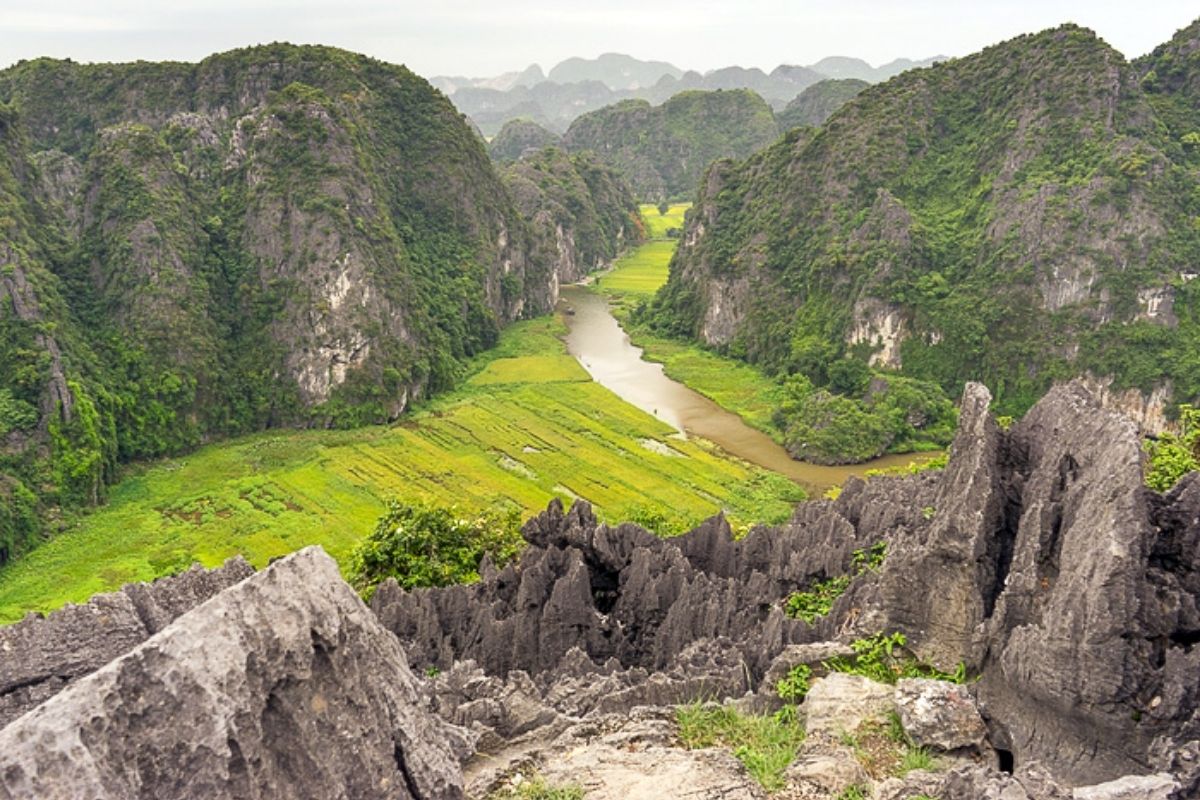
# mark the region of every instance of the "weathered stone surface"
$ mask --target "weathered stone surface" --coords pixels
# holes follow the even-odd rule
[[[303,798],[461,798],[461,774],[440,721],[422,709],[415,682],[399,646],[340,577],[336,564],[318,548],[308,548],[233,586],[179,618],[144,643],[79,681],[0,731],[0,799],[97,797],[212,798],[284,797]]]
[[[825,734],[836,736],[843,732],[852,733],[864,722],[883,718],[894,709],[893,687],[859,676],[840,673],[834,673],[814,681],[803,703],[807,731],[810,735]]]
[[[218,569],[206,570],[197,565],[180,574],[150,583],[129,584],[119,592],[97,595],[85,604],[67,606],[44,617],[32,613],[19,623],[0,628],[0,728],[48,699],[79,678],[90,673],[151,637],[180,615],[254,573],[251,567],[242,557],[234,557]]]
[[[820,744],[807,743],[804,751],[787,770],[786,777],[790,789],[789,796],[800,797],[810,796],[821,797],[836,797],[850,787],[870,785],[870,778],[852,751],[845,747],[833,744],[826,740],[818,740]]]
[[[1195,710],[1200,704],[1200,650],[1191,646],[1193,632],[1200,630],[1200,548],[1200,488],[1194,476],[1164,499],[1142,485],[1143,453],[1135,426],[1124,418],[1098,409],[1093,398],[1077,384],[1054,389],[1010,431],[1006,459],[1012,466],[1004,480],[1011,510],[997,536],[1011,538],[998,552],[1000,582],[992,614],[980,625],[966,661],[983,675],[977,689],[984,714],[994,719],[997,744],[1013,751],[1018,765],[1030,758],[1041,760],[1055,775],[1072,784],[1144,771],[1150,742],[1157,736],[1173,730],[1181,741],[1197,738]]]
[[[937,797],[945,782],[943,776],[924,770],[915,770],[901,777],[888,778],[875,785],[872,792],[872,800],[910,800],[916,797]],[[1024,794],[1019,797],[1002,795],[1003,800],[1024,800]]]
[[[987,732],[974,700],[965,686],[942,681],[921,679],[905,679],[898,682],[895,692],[895,705],[905,732],[916,745],[946,752],[964,749],[981,749],[984,745]]]
[[[783,668],[785,648],[895,631],[906,634],[911,652],[948,670],[961,662],[980,680],[973,685],[993,748],[1020,772],[1038,761],[1057,779],[1074,786],[1147,771],[1154,752],[1168,752],[1200,739],[1200,633],[1200,476],[1192,476],[1165,497],[1146,490],[1142,481],[1143,452],[1135,425],[1100,407],[1081,384],[1056,387],[1010,431],[1001,431],[989,415],[986,389],[969,385],[963,395],[961,424],[946,471],[899,479],[849,480],[837,500],[802,503],[786,525],[758,528],[737,542],[722,519],[714,518],[690,533],[664,541],[633,525],[600,526],[584,502],[565,512],[557,502],[524,528],[530,546],[519,561],[471,586],[406,593],[394,585],[381,586],[372,603],[380,618],[404,643],[414,663],[448,669],[455,660],[473,659],[488,676],[524,670],[543,694],[569,683],[548,705],[570,717],[645,702],[669,702],[674,692],[709,681],[717,700],[759,690]],[[885,539],[889,547],[882,569],[856,576],[827,616],[809,625],[781,613],[786,596],[823,578],[851,573],[852,552]],[[590,681],[602,683],[615,706],[581,691],[582,701],[567,709],[567,697]]]
[[[675,728],[668,709],[656,710],[645,709],[628,719],[610,718],[579,724],[568,730],[554,743],[553,750],[543,756],[540,772],[549,783],[574,783],[584,788],[588,800],[659,800],[670,797],[704,800],[765,800],[766,794],[728,750],[716,748],[687,751],[675,745]]]
[[[848,644],[837,642],[820,642],[818,643],[786,646],[771,662],[761,682],[763,693],[772,696],[777,696],[776,686],[794,668],[801,665],[808,666],[815,671],[820,670],[822,663],[834,657],[848,658],[854,655],[854,651]]]
[[[1163,773],[1145,776],[1126,776],[1117,780],[1097,785],[1076,788],[1073,793],[1074,800],[1172,800],[1180,784],[1171,776]]]

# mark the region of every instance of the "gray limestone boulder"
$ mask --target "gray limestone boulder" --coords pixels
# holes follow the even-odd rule
[[[815,680],[802,705],[808,735],[824,734],[835,737],[842,733],[852,733],[864,722],[883,719],[894,709],[893,687],[873,681],[861,676],[839,673],[833,673],[825,677]]]
[[[0,628],[0,728],[55,695],[65,687],[140,644],[182,614],[254,573],[253,569],[241,556],[229,559],[222,567],[206,571],[197,564],[185,572],[148,583],[128,584],[119,592],[96,595],[83,605],[69,605],[44,617],[31,613],[21,622]]]
[[[1076,788],[1072,794],[1073,800],[1172,800],[1180,785],[1171,775],[1163,774],[1141,776],[1126,776],[1119,779],[1101,784]]]
[[[870,785],[871,779],[855,755],[850,749],[822,738],[807,743],[803,751],[786,771],[785,776],[792,795],[826,797],[836,797],[852,787]]]
[[[962,750],[980,750],[985,747],[987,731],[974,700],[966,686],[936,680],[920,679],[903,679],[898,682],[895,691],[895,705],[905,732],[915,745],[943,752],[952,752]]]
[[[401,648],[342,579],[334,562],[318,548],[307,548],[230,587],[186,613],[141,644],[78,681],[0,731],[0,799],[103,798],[344,798],[379,797],[457,800],[462,797],[461,771],[447,740],[444,724],[425,710]]]

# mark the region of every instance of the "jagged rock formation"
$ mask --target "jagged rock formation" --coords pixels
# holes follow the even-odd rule
[[[1198,339],[1200,231],[1194,224],[1200,158],[1194,78],[1197,24],[1145,60],[1134,65],[1090,32],[1071,25],[995,45],[973,55],[906,73],[860,93],[816,132],[794,132],[742,163],[719,162],[708,171],[653,317],[663,326],[740,354],[776,373],[801,372],[821,384],[827,367],[850,352],[958,392],[966,379],[996,387],[999,412],[1020,415],[1055,382],[1088,373],[1112,381],[1114,397],[1132,387],[1146,394],[1169,385],[1175,404],[1200,397],[1194,342]]]
[[[150,583],[128,584],[120,592],[97,595],[83,605],[69,605],[45,617],[31,614],[17,624],[0,628],[0,728],[164,629],[175,619],[255,572],[245,560],[238,556],[216,570],[204,570],[197,565],[186,572]]]
[[[151,637],[0,730],[0,798],[49,800],[88,797],[222,798],[273,797],[314,798],[395,797],[416,800],[456,800],[462,797],[461,773],[444,726],[421,708],[417,681],[409,671],[398,642],[384,630],[339,575],[336,564],[318,548],[308,548],[231,587],[183,615]],[[149,594],[173,602],[167,587],[149,588]]]
[[[0,71],[0,474],[0,494],[15,512],[0,514],[0,564],[27,545],[53,507],[96,503],[117,462],[172,454],[222,436],[282,425],[343,426],[393,420],[414,400],[450,386],[463,360],[494,343],[503,324],[554,308],[563,276],[555,236],[580,241],[579,267],[609,257],[630,230],[625,211],[632,201],[625,186],[598,178],[569,186],[581,206],[559,231],[524,215],[465,119],[436,90],[404,68],[331,48],[271,45],[215,55],[198,64],[78,64],[41,58]]]
[[[773,142],[778,137],[778,128],[770,108],[760,96],[748,90],[706,92],[696,91],[681,92],[657,107],[643,100],[628,100],[578,117],[563,137],[562,146],[571,151],[590,150],[603,162],[618,170],[627,180],[638,198],[644,201],[691,197],[704,170],[712,161],[721,158],[743,158]]]
[[[673,751],[669,707],[698,698],[726,698],[748,712],[779,707],[772,683],[796,664],[820,665],[857,637],[900,630],[912,655],[947,670],[961,662],[978,679],[961,686],[918,680],[887,687],[850,675],[817,676],[803,707],[811,734],[789,774],[789,799],[826,797],[860,779],[838,737],[843,727],[896,711],[909,737],[948,758],[948,770],[875,780],[875,797],[901,798],[924,794],[950,800],[1130,797],[1184,800],[1200,792],[1200,540],[1200,475],[1191,475],[1165,496],[1144,489],[1138,432],[1132,421],[1102,410],[1082,383],[1055,388],[1009,431],[991,419],[987,390],[971,383],[962,397],[962,423],[944,472],[848,483],[837,500],[803,503],[786,526],[755,529],[736,542],[720,517],[685,535],[664,541],[633,525],[599,526],[584,502],[565,512],[557,502],[523,530],[529,546],[519,563],[497,570],[485,564],[479,584],[405,592],[390,582],[375,591],[371,613],[341,580],[332,561],[312,547],[249,577],[244,561],[139,586],[0,631],[0,711],[0,798],[105,796],[461,797],[460,759],[467,758],[468,789],[478,797],[534,767],[559,780],[585,778],[601,797],[651,797],[684,785],[730,797],[760,797],[736,762],[717,753]],[[782,601],[815,581],[850,573],[849,587],[813,625],[786,617]],[[851,574],[854,550],[887,542],[883,565]],[[439,667],[424,680],[413,678],[403,648],[418,668]]]
[[[787,526],[755,529],[738,542],[720,518],[676,539],[661,540],[632,525],[599,526],[584,503],[565,512],[557,504],[525,527],[529,547],[518,565],[489,571],[477,585],[405,593],[385,583],[371,602],[384,624],[403,640],[414,663],[444,668],[470,658],[490,676],[527,672],[526,695],[550,715],[570,713],[566,700],[598,708],[604,697],[654,683],[646,695],[664,696],[707,677],[729,697],[758,686],[788,645],[903,631],[916,655],[949,669],[961,661],[981,679],[974,685],[994,748],[1018,770],[1039,762],[1058,779],[1076,785],[1167,767],[1165,755],[1200,737],[1197,690],[1200,577],[1200,476],[1192,476],[1165,497],[1143,488],[1139,437],[1131,422],[1101,409],[1082,385],[1057,387],[1011,430],[1002,431],[988,414],[989,394],[976,384],[963,397],[961,427],[946,471],[900,479],[849,482],[837,500],[803,503]],[[783,615],[782,600],[818,579],[850,572],[852,551],[886,540],[889,554],[881,569],[858,576],[828,615],[811,626]],[[483,721],[468,701],[497,695],[478,680],[460,682],[460,701],[446,700],[442,711],[466,726]],[[552,693],[553,687],[590,671],[598,675],[596,696]]]

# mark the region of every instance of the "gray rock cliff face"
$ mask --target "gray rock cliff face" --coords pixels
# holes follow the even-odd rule
[[[137,646],[183,614],[254,573],[252,567],[238,556],[217,569],[205,570],[197,566],[181,574],[150,583],[128,584],[119,592],[97,595],[82,605],[70,605],[43,618],[31,613],[20,623],[0,628],[0,728],[80,679]]]
[[[1143,488],[1140,442],[1134,424],[1105,410],[1079,383],[1056,388],[1013,429],[1002,432],[988,414],[989,394],[975,384],[964,392],[961,426],[946,471],[901,479],[848,482],[838,500],[804,503],[783,527],[756,529],[737,542],[719,517],[680,537],[663,541],[633,525],[601,526],[582,502],[566,512],[556,503],[524,528],[530,546],[518,565],[487,573],[476,585],[406,593],[390,583],[376,592],[372,606],[418,664],[445,668],[469,658],[491,676],[524,670],[541,686],[552,686],[560,673],[579,673],[579,659],[616,671],[634,683],[709,647],[740,663],[749,688],[757,687],[777,656],[791,645],[902,631],[914,655],[950,670],[961,661],[972,674],[992,746],[1011,755],[1017,768],[1038,761],[1059,779],[1076,785],[1153,771],[1152,756],[1200,737],[1197,597],[1200,593],[1200,479],[1192,477],[1164,497]],[[859,575],[827,616],[810,625],[783,615],[785,597],[819,579],[851,572],[853,551],[885,539],[889,546],[883,568]],[[718,657],[692,660],[691,678],[723,674]],[[738,685],[718,684],[735,697]]]
[[[0,730],[0,798],[351,798],[374,797],[455,800],[462,797],[461,773],[442,723],[422,708],[417,685],[399,646],[340,577],[335,563],[318,548],[308,548],[229,588],[175,620],[153,636]]]

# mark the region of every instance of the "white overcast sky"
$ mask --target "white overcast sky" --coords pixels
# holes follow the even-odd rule
[[[1198,0],[1013,0],[1006,2],[967,0],[517,0],[79,0],[0,0],[0,66],[42,55],[73,58],[78,61],[197,60],[213,52],[273,41],[335,45],[405,65],[423,75],[449,74],[487,76],[539,63],[546,69],[570,55],[589,57],[612,51],[673,62],[681,68],[704,70],[734,64],[769,69],[781,63],[807,64],[829,55],[857,56],[875,64],[901,57],[960,56],[1010,37],[1072,21],[1093,29],[1130,58],[1145,53],[1200,16]]]

